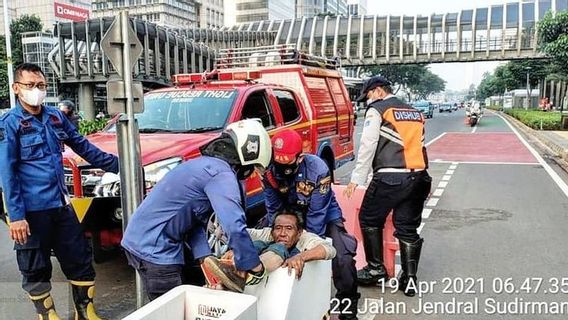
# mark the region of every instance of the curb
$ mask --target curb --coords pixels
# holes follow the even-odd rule
[[[541,144],[545,146],[560,159],[556,159],[558,163],[564,170],[568,171],[568,149],[566,149],[550,139],[544,134],[541,131],[533,129],[527,126],[523,123],[507,114],[503,112],[499,112],[499,114],[507,119],[514,126],[521,131],[527,136],[536,138]]]

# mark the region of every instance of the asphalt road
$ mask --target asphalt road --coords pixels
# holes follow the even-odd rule
[[[360,289],[363,295],[359,308],[363,311],[359,319],[504,319],[566,319],[568,312],[568,306],[564,307],[564,315],[550,315],[554,310],[539,314],[534,310],[508,310],[502,315],[498,314],[496,302],[523,302],[527,304],[551,307],[555,301],[568,301],[568,258],[565,247],[568,237],[565,229],[568,224],[568,198],[551,175],[564,184],[568,181],[566,174],[551,161],[545,151],[537,150],[543,157],[533,155],[528,148],[504,121],[495,115],[487,113],[475,129],[463,125],[464,111],[436,114],[426,122],[426,138],[431,162],[429,171],[433,179],[432,195],[427,204],[421,234],[425,240],[419,271],[420,284],[429,286],[423,290],[424,296],[411,298],[377,287]],[[118,259],[95,266],[97,273],[97,307],[101,316],[117,320],[134,309],[134,274],[123,259]],[[20,287],[20,277],[6,226],[1,223],[0,230],[0,262],[0,319],[35,319],[33,307]],[[69,289],[55,259],[51,259],[54,264],[53,293],[59,314],[65,318],[71,318],[72,308]],[[353,167],[351,162],[336,171],[336,180],[341,183],[347,183]],[[356,132],[357,147],[363,120],[360,116]],[[522,303],[510,303],[504,307],[514,308]],[[423,304],[426,310],[417,310]]]

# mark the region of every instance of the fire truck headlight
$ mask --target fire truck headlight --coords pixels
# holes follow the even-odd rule
[[[97,185],[94,190],[94,195],[101,197],[111,197],[120,196],[120,176],[116,174],[109,172],[105,172]]]
[[[150,189],[168,173],[182,162],[182,157],[175,157],[156,162],[148,165],[144,167],[145,177],[145,187],[147,190]]]
[[[182,162],[182,157],[175,157],[155,162],[144,167],[145,185],[146,190],[150,189],[170,171]],[[99,183],[94,190],[95,195],[101,197],[120,197],[121,191],[120,180],[120,176],[114,173],[106,172],[102,177]]]

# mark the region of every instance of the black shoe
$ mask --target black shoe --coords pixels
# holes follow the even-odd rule
[[[383,265],[380,265],[378,269],[372,268],[368,265],[362,269],[357,271],[357,279],[359,284],[367,286],[373,285],[377,285],[381,279],[386,282],[388,279],[388,275]]]

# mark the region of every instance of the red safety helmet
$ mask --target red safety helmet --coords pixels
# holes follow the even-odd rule
[[[303,143],[301,136],[295,131],[291,129],[285,129],[276,133],[272,138],[273,156],[274,156],[273,160],[277,163],[284,164],[288,164],[294,161],[298,155],[302,153],[303,149],[302,147]]]

